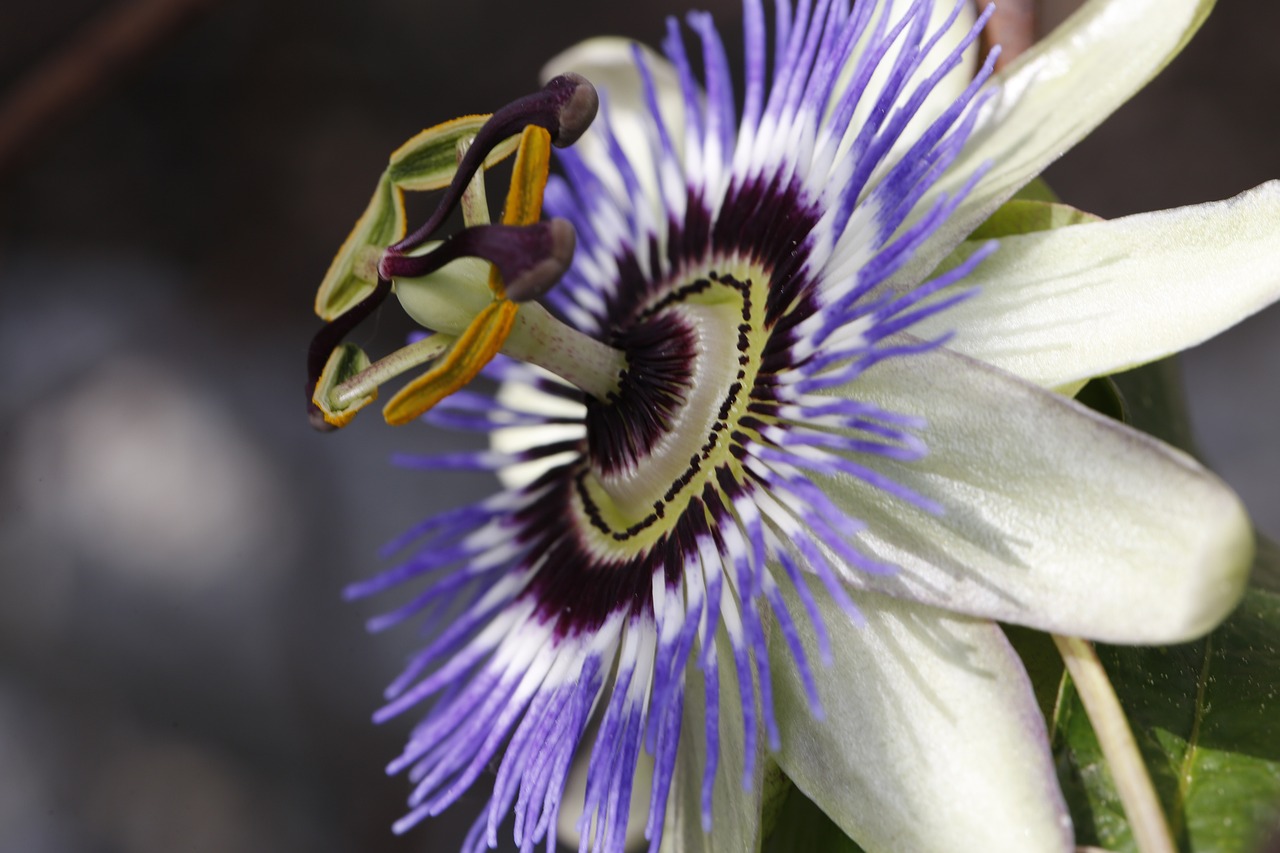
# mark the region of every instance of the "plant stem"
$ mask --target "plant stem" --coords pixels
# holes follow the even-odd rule
[[[1080,638],[1052,635],[1086,711],[1112,775],[1138,850],[1142,853],[1176,853],[1176,847],[1147,769],[1112,685],[1091,643]]]
[[[120,0],[87,22],[51,55],[8,88],[0,105],[0,178],[16,170],[20,156],[34,148],[39,139],[68,114],[107,86],[138,60],[173,36],[198,13],[213,5],[216,0]]]

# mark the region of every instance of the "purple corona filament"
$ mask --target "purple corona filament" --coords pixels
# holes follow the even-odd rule
[[[879,473],[877,459],[914,461],[926,454],[925,423],[830,389],[848,388],[881,360],[910,357],[942,343],[902,334],[968,295],[957,284],[991,249],[984,248],[954,270],[904,293],[885,286],[962,200],[962,194],[921,202],[969,136],[995,51],[955,102],[922,114],[927,99],[976,39],[989,11],[952,50],[938,47],[965,1],[936,22],[930,0],[917,0],[894,20],[887,4],[830,0],[778,5],[770,69],[762,2],[745,0],[745,94],[739,116],[724,46],[708,14],[687,16],[702,55],[691,58],[678,22],[670,20],[664,45],[683,99],[684,128],[667,126],[647,54],[634,53],[642,88],[644,139],[620,138],[605,90],[589,151],[563,149],[544,201],[551,222],[525,228],[471,228],[447,240],[432,255],[405,255],[433,234],[492,145],[531,122],[548,127],[559,145],[576,139],[596,111],[579,77],[564,77],[496,114],[470,150],[435,216],[383,256],[382,276],[420,276],[463,254],[493,260],[519,300],[540,296],[565,323],[625,354],[626,367],[609,399],[596,398],[503,356],[484,369],[504,390],[495,397],[463,390],[423,418],[440,426],[489,433],[522,429],[521,438],[486,451],[399,460],[412,469],[499,472],[513,485],[478,503],[429,519],[394,545],[407,556],[382,574],[347,589],[352,599],[413,583],[416,597],[370,622],[374,630],[423,619],[430,639],[389,689],[379,722],[407,712],[424,713],[389,772],[405,772],[414,786],[399,832],[451,806],[495,765],[493,794],[464,843],[467,852],[493,847],[508,821],[520,850],[553,846],[566,783],[576,756],[587,766],[581,850],[620,851],[628,830],[628,809],[642,751],[654,760],[644,833],[657,850],[682,738],[706,739],[700,778],[703,826],[714,827],[713,794],[730,756],[742,756],[739,784],[753,784],[762,746],[779,747],[766,633],[771,624],[820,716],[814,664],[802,652],[801,631],[813,631],[821,665],[830,658],[829,632],[849,628],[822,624],[810,584],[829,593],[857,627],[862,617],[842,584],[843,574],[895,572],[858,546],[863,524],[824,492],[822,479],[838,473],[877,488],[887,500],[939,512],[931,499]],[[729,719],[743,722],[743,743],[721,735]],[[691,664],[701,670],[700,696],[687,690]],[[704,711],[696,720],[685,713],[695,697]]]

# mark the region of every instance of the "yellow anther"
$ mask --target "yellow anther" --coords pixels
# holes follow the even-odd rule
[[[502,279],[496,267],[491,267],[489,285],[495,299],[474,318],[442,362],[401,389],[388,403],[383,411],[385,421],[393,426],[408,423],[427,411],[444,398],[468,384],[501,349],[512,329],[519,306],[506,298]],[[501,222],[508,225],[528,225],[539,222],[550,163],[551,139],[549,131],[537,126],[529,126],[522,132]]]
[[[361,349],[353,344],[344,343],[333,350],[316,384],[312,401],[326,423],[335,428],[341,428],[348,424],[360,410],[377,398],[376,386],[356,399],[346,401],[341,408],[334,408],[332,389],[371,366],[368,357]]]
[[[543,198],[549,174],[551,145],[550,132],[539,126],[531,125],[526,127],[522,135],[504,208],[502,223],[510,225],[527,225],[536,223],[541,216]]]
[[[315,312],[323,320],[332,321],[372,292],[377,282],[377,262],[384,247],[404,236],[406,228],[403,192],[384,175],[365,211],[357,221],[334,257],[319,287],[315,300]]]
[[[388,402],[383,411],[384,418],[389,425],[400,425],[410,422],[433,407],[438,402],[468,384],[498,352],[513,326],[518,306],[509,300],[499,299],[489,304],[479,313],[440,363],[404,387]]]
[[[551,137],[548,131],[540,126],[530,125],[525,128],[521,137],[502,217],[502,223],[508,225],[530,225],[538,222],[541,216],[543,198],[549,174],[551,143]],[[505,298],[505,291],[500,274],[495,267],[491,269],[489,285],[497,298]]]

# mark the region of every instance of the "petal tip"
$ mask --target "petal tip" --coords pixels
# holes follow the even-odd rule
[[[1200,556],[1200,570],[1194,574],[1185,589],[1180,618],[1169,625],[1169,642],[1184,642],[1196,639],[1212,631],[1235,609],[1244,594],[1256,549],[1256,541],[1248,513],[1235,493],[1223,487],[1224,497],[1217,507],[1205,507],[1206,521]]]

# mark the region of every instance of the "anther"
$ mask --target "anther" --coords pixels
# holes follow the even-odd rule
[[[314,336],[308,349],[306,395],[309,420],[313,427],[320,431],[329,431],[337,427],[326,422],[322,413],[312,400],[318,382],[330,355],[346,336],[379,307],[391,291],[391,281],[386,278],[380,278],[374,291],[350,309],[321,328]]]
[[[570,73],[555,77],[539,91],[516,100],[497,110],[479,130],[433,214],[419,229],[389,248],[390,255],[407,252],[420,245],[435,232],[457,205],[468,183],[481,166],[486,156],[500,143],[530,125],[542,126],[550,133],[553,145],[564,148],[576,141],[593,121],[598,108],[598,96],[592,84],[580,75]]]
[[[379,275],[385,278],[415,278],[425,276],[462,257],[476,257],[492,263],[502,275],[506,297],[516,302],[532,300],[544,293],[562,277],[572,261],[576,238],[572,225],[562,218],[528,225],[486,225],[469,228],[451,236],[429,254],[412,256],[386,253],[380,262]]]

